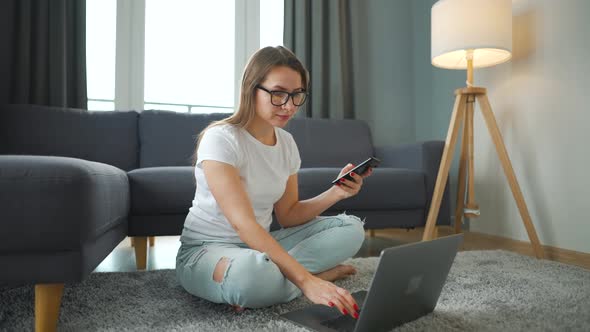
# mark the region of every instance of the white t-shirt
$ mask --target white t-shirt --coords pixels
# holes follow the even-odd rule
[[[268,146],[257,140],[245,129],[227,124],[210,127],[202,137],[197,153],[198,158],[195,169],[196,187],[195,196],[185,222],[181,241],[193,240],[219,240],[231,242],[240,242],[238,235],[222,212],[211,192],[206,180],[201,164],[205,160],[213,160],[223,162],[234,166],[238,171],[244,188],[251,202],[257,222],[268,231],[272,220],[273,205],[281,198],[285,190],[287,181],[290,175],[297,173],[301,163],[299,152],[295,142],[291,134],[280,128],[275,127],[276,142],[275,146]]]

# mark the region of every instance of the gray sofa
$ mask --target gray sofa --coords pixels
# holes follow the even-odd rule
[[[165,111],[131,111],[97,112],[29,105],[3,105],[0,109],[0,266],[10,268],[0,268],[0,286],[20,284],[59,284],[82,281],[127,235],[139,240],[138,262],[145,261],[145,240],[147,236],[179,235],[195,190],[191,159],[197,134],[212,121],[223,118],[228,114],[184,114]],[[326,213],[346,212],[366,219],[366,228],[410,228],[424,225],[444,144],[441,140],[379,148],[373,147],[369,128],[365,122],[357,120],[293,119],[286,129],[293,134],[300,150],[302,165],[299,175],[300,199],[309,198],[327,189],[331,181],[348,162],[357,163],[374,154],[383,162],[366,181],[362,191],[355,197],[338,203]],[[451,219],[447,185],[437,224],[449,225]]]

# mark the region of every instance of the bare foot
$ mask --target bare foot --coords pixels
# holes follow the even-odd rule
[[[236,313],[240,313],[244,311],[246,309],[243,307],[235,305],[231,305],[231,306]]]
[[[324,280],[332,282],[333,281],[345,278],[347,276],[356,274],[356,270],[353,266],[340,264],[333,268],[317,274],[315,276]]]

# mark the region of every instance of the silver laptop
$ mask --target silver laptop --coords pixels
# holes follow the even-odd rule
[[[344,315],[334,308],[316,304],[280,315],[285,319],[314,331],[389,331],[395,327],[414,320],[427,314],[434,310],[450,269],[463,238],[462,233],[430,241],[420,242],[388,248],[381,252],[378,266],[368,290],[356,292],[352,294],[360,308],[358,320],[348,315]]]

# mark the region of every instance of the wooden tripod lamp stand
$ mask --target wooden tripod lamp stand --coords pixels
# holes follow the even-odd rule
[[[454,149],[461,125],[463,131],[458,180],[457,201],[455,213],[455,232],[460,233],[463,216],[470,218],[480,216],[479,205],[475,202],[474,187],[474,166],[473,119],[475,102],[478,102],[515,200],[525,227],[537,258],[543,258],[543,252],[525,202],[490,105],[485,88],[473,86],[473,69],[492,66],[508,61],[511,57],[512,43],[512,0],[440,0],[431,7],[431,46],[432,64],[437,67],[449,69],[467,69],[467,87],[455,90],[456,98],[447,135],[424,233],[423,240],[430,240],[434,237],[435,225],[453,157]],[[463,202],[467,191],[467,203]]]

